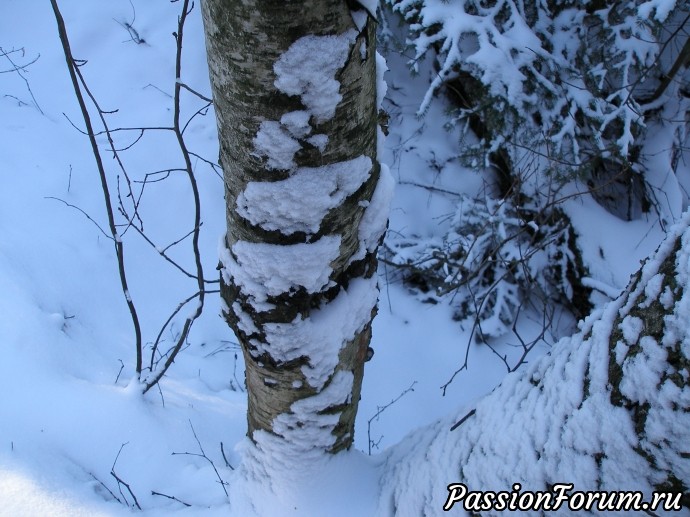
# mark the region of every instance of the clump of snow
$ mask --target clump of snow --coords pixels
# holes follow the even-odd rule
[[[308,138],[306,141],[312,145],[317,148],[323,153],[325,149],[329,139],[326,134],[315,134]]]
[[[648,307],[650,303],[654,301],[658,298],[661,291],[663,280],[663,274],[657,274],[650,278],[647,282],[645,288],[645,294],[646,300],[639,306],[643,308]]]
[[[659,346],[658,342],[650,336],[643,336],[639,342],[640,350],[634,355],[623,362],[624,377],[620,385],[621,393],[631,401],[643,403],[654,398],[658,385],[666,367],[667,353],[665,349]]]
[[[301,110],[285,113],[281,118],[280,122],[295,138],[301,138],[307,135],[311,132],[311,127],[309,123],[310,114],[307,111]]]
[[[303,103],[318,123],[333,118],[337,106],[343,98],[339,92],[340,84],[335,78],[335,74],[343,67],[348,57],[350,49],[357,36],[357,32],[352,29],[340,35],[316,36],[311,35],[300,38],[281,56],[273,67],[277,77],[274,83],[277,89],[287,94],[300,96]]]
[[[293,159],[295,154],[301,147],[298,141],[292,136],[288,130],[275,121],[265,121],[261,123],[260,128],[253,141],[256,156],[267,158],[267,165],[270,169],[285,170],[292,169],[295,165]]]
[[[238,319],[238,326],[245,334],[249,335],[260,332],[256,326],[250,316],[242,310],[241,305],[237,302],[232,303],[232,309],[233,313]],[[228,312],[228,310],[223,310],[223,312]]]
[[[342,289],[335,299],[316,310],[312,311],[309,317],[305,319],[299,316],[292,323],[268,323],[263,326],[266,338],[265,343],[255,339],[251,342],[256,348],[256,354],[269,353],[272,358],[281,362],[285,362],[308,356],[309,365],[303,367],[302,371],[310,386],[320,390],[333,372],[338,362],[339,353],[344,344],[353,339],[371,319],[371,312],[378,300],[377,277],[367,279],[360,278],[352,281],[347,290]]]
[[[638,6],[638,14],[642,19],[648,18],[652,10],[655,10],[654,18],[658,21],[663,23],[674,8],[676,6],[677,0],[649,0]]]
[[[673,305],[674,301],[673,294],[669,286],[666,286],[663,293],[660,295],[659,300],[663,307],[667,310]]]
[[[268,296],[275,296],[303,286],[310,293],[319,291],[329,283],[329,276],[332,272],[331,263],[339,256],[340,236],[325,236],[313,243],[302,243],[291,245],[279,245],[238,241],[232,247],[232,253],[222,244],[220,251],[220,258],[223,266],[221,271],[226,283],[233,282],[248,294],[253,302],[260,304],[266,301]],[[300,263],[300,267],[293,266]]]
[[[636,343],[644,327],[644,323],[639,317],[627,315],[621,322],[621,327],[624,338],[629,345],[632,345]]]
[[[328,385],[321,391],[317,395],[296,401],[290,408],[290,413],[281,414],[273,421],[273,430],[288,443],[280,441],[278,450],[274,450],[271,456],[276,462],[281,463],[280,459],[289,456],[283,466],[288,467],[293,466],[297,462],[304,461],[304,455],[308,455],[312,450],[321,453],[331,447],[336,442],[332,431],[339,421],[340,413],[334,413],[322,414],[324,410],[334,406],[343,404],[349,401],[352,391],[354,376],[350,371],[338,371],[332,377]],[[263,437],[255,437],[260,447],[267,445],[267,440]]]
[[[378,0],[357,0],[357,3],[361,5],[367,12],[372,18],[376,19],[377,16]]]
[[[359,226],[359,238],[368,252],[372,252],[376,247],[386,228],[390,206],[394,191],[395,181],[386,164],[380,163],[380,176],[370,202],[365,211]]]
[[[353,159],[317,167],[300,167],[287,179],[274,182],[250,182],[237,199],[237,212],[254,225],[258,225],[267,230],[278,230],[287,235],[297,232],[316,233],[323,219],[329,211],[341,204],[346,198],[356,192],[369,177],[372,165],[371,159],[364,155]]]
[[[384,78],[385,72],[389,70],[385,59],[377,50],[376,55],[376,74],[377,110],[382,108],[383,101],[387,92],[387,84]]]

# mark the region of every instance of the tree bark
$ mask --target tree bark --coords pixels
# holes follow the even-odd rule
[[[376,247],[383,231],[379,213],[375,233],[370,222],[386,196],[374,196],[381,175],[376,156],[377,139],[375,22],[360,12],[354,16],[344,0],[206,0],[202,3],[209,67],[220,142],[220,161],[224,171],[228,229],[221,251],[221,289],[225,317],[241,343],[245,362],[248,397],[248,436],[261,447],[291,447],[301,454],[316,451],[336,452],[351,446],[365,360],[371,334],[371,321],[376,311]]]

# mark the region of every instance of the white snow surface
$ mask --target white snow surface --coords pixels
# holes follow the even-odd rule
[[[523,490],[541,490],[555,482],[573,482],[577,490],[620,490],[621,486],[643,491],[649,501],[655,485],[663,481],[658,471],[650,469],[642,455],[632,452],[638,446],[660,458],[657,467],[679,473],[685,481],[690,479],[690,460],[680,458],[682,452],[660,443],[672,435],[675,445],[690,442],[690,415],[683,408],[690,408],[690,386],[680,388],[664,375],[669,367],[665,348],[648,335],[639,339],[640,352],[621,359],[624,378],[620,385],[621,392],[632,401],[651,404],[645,424],[646,438],[641,443],[635,432],[635,425],[628,411],[611,403],[611,386],[609,380],[609,341],[617,317],[624,316],[647,295],[646,288],[657,274],[661,262],[672,253],[676,238],[682,234],[682,247],[676,258],[678,285],[688,286],[690,255],[690,213],[686,213],[682,221],[674,227],[653,258],[643,266],[641,282],[585,320],[578,334],[561,340],[550,353],[529,367],[506,377],[501,386],[476,405],[476,412],[453,431],[449,429],[468,412],[439,420],[435,426],[413,433],[388,455],[379,513],[387,514],[403,507],[399,515],[433,515],[444,503],[447,494],[436,489],[440,477],[449,482],[463,482],[472,490],[509,490],[514,482],[520,482]],[[685,289],[672,314],[666,321],[666,334],[670,347],[674,338],[685,346],[688,342],[687,329],[690,322],[690,293]],[[639,341],[629,330],[623,332],[635,342],[616,346],[629,346]],[[416,491],[405,490],[410,484],[419,487]],[[599,465],[594,458],[596,453],[602,454]],[[526,515],[538,515],[542,512],[521,512]],[[463,513],[459,505],[453,509]],[[498,515],[494,510],[486,515]]]
[[[385,232],[388,221],[388,216],[394,192],[395,182],[386,164],[381,163],[380,172],[380,176],[370,202],[365,211],[358,229],[360,242],[363,244],[367,252],[372,252],[376,247],[380,238]]]
[[[506,370],[487,347],[469,345],[469,365],[441,395],[440,387],[463,362],[470,332],[456,325],[449,305],[422,303],[394,280],[394,271],[381,267],[382,300],[373,330],[374,359],[367,363],[353,450],[332,458],[315,455],[311,464],[297,459],[288,474],[273,468],[270,448],[255,448],[246,437],[246,395],[243,391],[242,356],[227,325],[218,316],[223,304],[212,294],[183,351],[157,389],[143,396],[134,374],[133,333],[119,282],[112,244],[83,214],[47,197],[58,197],[80,208],[105,228],[101,191],[87,140],[61,115],[82,126],[48,3],[6,1],[0,24],[3,50],[24,48],[10,57],[21,66],[41,54],[23,73],[31,87],[16,73],[0,73],[0,171],[4,172],[0,200],[0,353],[0,513],[2,517],[146,516],[314,516],[383,515],[393,492],[407,496],[397,515],[419,515],[417,502],[436,516],[460,468],[458,434],[484,413],[488,428],[472,425],[473,434],[526,422],[519,413],[528,410],[545,437],[557,439],[560,432],[531,400],[522,407],[502,406],[501,398],[528,387],[520,373],[511,376],[458,431],[447,430],[500,381]],[[60,0],[76,58],[89,60],[81,69],[102,106],[118,111],[107,116],[113,127],[169,126],[174,73],[174,32],[180,3],[134,1],[91,2]],[[383,102],[391,115],[391,133],[381,153],[398,185],[392,201],[391,232],[412,232],[428,240],[443,234],[444,216],[455,211],[453,192],[477,193],[482,186],[482,176],[457,164],[457,134],[441,127],[445,109],[442,98],[429,103],[426,120],[414,115],[435,72],[422,64],[418,78],[409,78],[402,56],[390,54],[388,78],[396,104]],[[189,189],[183,177],[173,172],[167,180],[146,185],[140,212],[157,246],[146,245],[131,231],[120,230],[130,274],[130,296],[139,309],[145,341],[151,342],[168,316],[197,286],[163,261],[157,253],[191,229]],[[593,279],[619,288],[660,240],[659,227],[645,221],[621,222],[584,200],[569,204]],[[222,180],[199,161],[196,166],[202,202],[201,252],[207,276],[212,280],[217,262],[217,241],[225,226]],[[123,154],[132,174],[180,167],[168,133],[147,132],[139,144]],[[210,96],[201,21],[195,8],[185,30],[182,82]],[[581,378],[588,347],[573,349],[574,364],[565,369],[566,345],[559,345],[548,362],[530,357],[532,373],[552,373],[565,387],[572,377]],[[606,424],[613,415],[582,408],[597,418],[578,426],[574,418],[567,438],[585,448],[607,433],[625,438],[629,429]],[[664,406],[688,402],[688,393],[665,383],[650,437],[686,432],[690,424],[680,419],[663,422]],[[218,153],[213,113],[193,120],[184,134],[198,154],[212,160]],[[677,305],[675,315],[667,319],[666,340],[678,338],[689,356],[690,299],[662,291],[659,298]],[[500,474],[521,461],[536,461],[506,432],[496,443],[507,459],[485,464]],[[592,465],[563,456],[564,479],[575,482],[592,471]],[[307,130],[296,115],[280,120],[290,139]],[[126,487],[121,494],[111,469],[129,484],[143,510],[136,510]],[[204,105],[184,92],[183,111],[189,115]],[[559,400],[571,407],[581,394],[561,388]],[[629,488],[632,477],[622,471],[614,483],[618,489]],[[177,319],[164,337],[164,352],[182,323]],[[497,350],[514,358],[515,343],[496,343]],[[171,250],[190,271],[194,263],[177,247]],[[135,44],[124,24],[129,22],[146,42]],[[679,268],[684,286],[690,282],[686,255]],[[133,135],[122,131],[115,142],[123,148],[131,143]],[[558,461],[548,446],[541,456],[548,466]],[[415,381],[414,390],[376,414]],[[636,326],[630,321],[624,337],[634,339]],[[118,172],[105,160],[112,186]],[[642,4],[662,8],[671,2],[656,0]],[[660,343],[644,345],[651,358]],[[490,453],[494,445],[483,442],[477,448]],[[680,462],[670,450],[663,462]],[[200,445],[213,464],[198,455]],[[3,58],[0,71],[12,68]]]

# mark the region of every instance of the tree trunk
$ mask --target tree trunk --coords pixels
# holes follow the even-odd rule
[[[517,502],[535,500],[525,491],[551,491],[554,484],[574,484],[563,493],[605,490],[639,492],[639,502],[653,502],[653,492],[667,492],[666,501],[690,509],[690,293],[690,215],[686,214],[657,252],[633,278],[629,286],[619,298],[581,323],[581,333],[560,341],[549,354],[530,367],[511,375],[474,409],[421,430],[404,440],[389,456],[379,514],[416,515],[437,515],[443,508],[485,515],[503,514],[496,508],[482,507],[482,500],[468,492],[484,491],[507,492]],[[607,498],[594,501],[590,512],[604,515],[618,503]],[[563,503],[558,510],[570,515],[586,493]],[[550,513],[523,508],[512,508],[530,516]],[[464,484],[467,492],[456,486],[454,490],[449,484]]]
[[[290,449],[297,454],[336,452],[350,447],[378,292],[376,282],[376,250],[385,228],[391,180],[377,162],[375,23],[362,10],[353,14],[344,0],[310,0],[285,2],[276,0],[207,0],[202,3],[209,67],[220,140],[220,161],[224,171],[227,214],[227,233],[221,251],[221,288],[225,317],[243,346],[248,394],[248,435],[261,449]]]

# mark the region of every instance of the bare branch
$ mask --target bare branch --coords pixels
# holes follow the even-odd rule
[[[123,449],[129,442],[124,442],[121,446],[112,465],[110,474],[115,478],[118,483],[118,488],[122,497],[125,502],[128,500],[122,490],[123,485],[127,490],[132,498],[136,507],[140,510],[142,509],[135,495],[132,490],[130,485],[117,475],[115,471],[115,466]]]
[[[79,207],[75,205],[71,204],[60,198],[51,196],[47,196],[43,199],[49,199],[59,201],[67,206],[76,210],[83,214],[87,219],[95,225],[98,229],[107,239],[114,240],[114,237],[105,232],[105,231],[89,214]]]
[[[378,443],[380,443],[381,437],[377,442],[373,442],[371,438],[371,423],[379,417],[384,411],[397,402],[408,393],[414,391],[414,387],[418,381],[413,381],[409,387],[402,391],[399,395],[383,406],[377,406],[377,411],[367,422],[368,450],[368,454],[371,455],[372,450],[372,446],[377,447]]]
[[[151,495],[159,496],[167,498],[171,500],[173,500],[182,504],[187,507],[191,507],[191,505],[181,500],[174,496],[172,496],[158,492],[151,490]]]
[[[130,296],[124,262],[124,250],[122,241],[116,227],[105,169],[96,140],[89,112],[86,106],[77,77],[80,73],[76,62],[73,57],[63,18],[60,11],[56,0],[50,0],[54,12],[58,28],[59,35],[73,87],[85,124],[92,150],[98,169],[108,220],[110,233],[114,242],[121,285],[131,317],[135,333],[135,345],[137,353],[136,373],[140,375],[142,358],[141,354],[142,342],[140,325],[138,315],[134,304]]]
[[[179,79],[177,82],[180,86],[201,99],[208,103],[207,106],[209,106],[213,104],[213,100],[207,97],[188,86],[187,84],[182,82]]]
[[[5,57],[12,67],[12,68],[2,72],[16,72],[19,77],[23,80],[37,110],[43,115],[45,115],[38,103],[34,95],[29,82],[23,72],[27,72],[26,67],[37,61],[40,57],[40,54],[32,61],[24,65],[17,65],[10,56],[16,50],[6,51],[0,46],[0,57]],[[22,50],[22,56],[23,54],[23,48]]]
[[[181,453],[173,452],[172,455],[184,455],[200,457],[204,459],[211,465],[222,488],[225,493],[226,497],[229,497],[226,487],[228,483],[223,480],[218,471],[214,463],[206,454],[191,422],[189,419],[189,424],[200,451],[200,453],[196,453],[184,452]]]
[[[174,131],[185,162],[185,166],[193,195],[195,212],[194,219],[194,229],[192,237],[192,246],[195,262],[199,301],[193,314],[185,320],[181,334],[175,346],[160,371],[147,381],[144,390],[144,394],[161,379],[175,359],[185,341],[194,322],[201,314],[204,306],[205,294],[204,276],[199,245],[199,238],[201,223],[201,217],[200,196],[188,149],[184,140],[180,123],[180,111],[181,86],[180,82],[182,63],[182,49],[184,25],[187,16],[191,11],[189,0],[184,0],[181,14],[178,19],[178,30],[174,35],[176,39],[176,57],[175,74],[176,78],[174,93]]]

